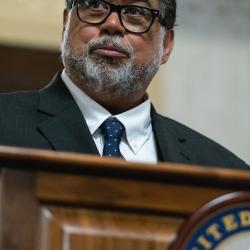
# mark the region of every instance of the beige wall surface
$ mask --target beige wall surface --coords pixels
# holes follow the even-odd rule
[[[63,16],[64,0],[12,0],[10,1],[0,0],[1,7],[0,10],[0,43],[13,44],[36,47],[42,47],[52,49],[58,49],[61,36],[61,29],[63,21]]]
[[[199,131],[230,149],[250,164],[250,44],[250,0],[244,0],[208,0],[178,0],[178,26],[176,30],[176,38],[175,47],[169,63],[163,66],[150,88],[150,95],[158,110],[162,113],[184,123]],[[6,44],[12,44],[50,49],[58,49],[60,45],[62,25],[62,16],[64,5],[64,0],[15,0],[7,1],[1,0],[0,15],[0,43]]]

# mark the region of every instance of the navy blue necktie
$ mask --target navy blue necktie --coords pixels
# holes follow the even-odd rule
[[[122,158],[122,156],[119,147],[121,140],[122,137],[125,131],[125,129],[123,125],[120,121],[115,118],[107,118],[109,119],[105,120],[101,126],[101,130],[104,136],[104,141],[103,156],[116,157],[118,157]]]

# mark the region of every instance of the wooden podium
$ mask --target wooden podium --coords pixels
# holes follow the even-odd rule
[[[194,212],[203,205],[214,198],[233,191],[250,190],[250,172],[217,168],[172,164],[162,164],[154,165],[130,163],[123,161],[70,153],[58,153],[50,151],[25,149],[8,147],[0,147],[0,164],[1,168],[0,183],[0,250],[166,250],[174,239],[178,230],[183,222]]]

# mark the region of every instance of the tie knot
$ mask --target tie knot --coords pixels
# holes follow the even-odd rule
[[[102,134],[103,132],[104,138],[105,140],[110,139],[117,139],[119,143],[120,142],[123,135],[125,131],[125,129],[123,125],[118,119],[114,118],[107,118],[109,119],[105,120],[101,126]]]

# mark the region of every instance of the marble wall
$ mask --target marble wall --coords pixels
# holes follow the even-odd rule
[[[188,125],[220,143],[234,152],[250,164],[250,1],[246,0],[178,0],[178,17],[177,22],[175,47],[171,58],[168,64],[163,66],[160,73],[159,91],[156,98],[160,102],[158,106],[161,112]]]

